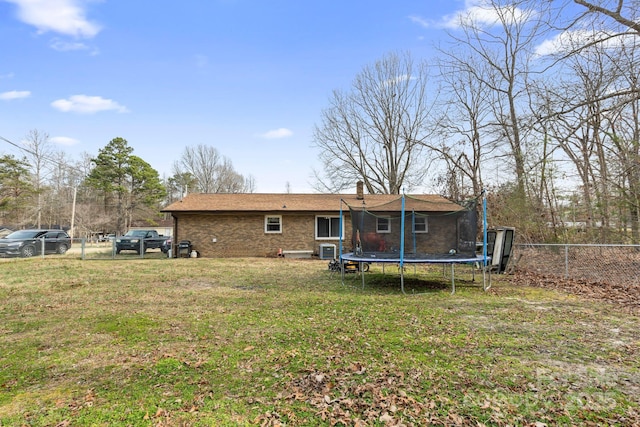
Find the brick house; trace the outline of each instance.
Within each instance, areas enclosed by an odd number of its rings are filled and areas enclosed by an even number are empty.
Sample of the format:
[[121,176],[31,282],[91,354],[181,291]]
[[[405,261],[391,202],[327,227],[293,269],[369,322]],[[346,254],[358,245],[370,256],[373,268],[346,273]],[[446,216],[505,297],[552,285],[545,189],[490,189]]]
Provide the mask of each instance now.
[[[189,240],[201,257],[264,257],[277,256],[280,250],[290,254],[318,255],[322,244],[334,244],[339,249],[340,223],[340,209],[343,215],[343,251],[352,250],[352,225],[348,206],[375,206],[387,203],[391,211],[400,212],[399,195],[364,195],[359,185],[357,194],[220,194],[193,193],[163,209],[174,218],[173,234],[174,254],[176,254],[176,246],[180,241]],[[414,200],[427,200],[431,210],[438,213],[461,211],[461,206],[437,195],[411,195]],[[451,232],[451,227],[431,227],[430,236],[431,245],[441,251],[449,250],[449,246],[438,247],[438,241],[446,241]],[[447,221],[447,216],[441,216],[433,221]]]

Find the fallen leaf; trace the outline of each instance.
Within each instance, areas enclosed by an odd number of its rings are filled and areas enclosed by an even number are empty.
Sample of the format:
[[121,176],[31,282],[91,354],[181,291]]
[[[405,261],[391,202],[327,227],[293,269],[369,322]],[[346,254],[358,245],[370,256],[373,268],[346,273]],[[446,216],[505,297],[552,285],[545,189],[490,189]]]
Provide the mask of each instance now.
[[379,417],[379,421],[385,423],[385,424],[390,423],[393,421],[393,417],[387,413],[385,412],[384,414]]

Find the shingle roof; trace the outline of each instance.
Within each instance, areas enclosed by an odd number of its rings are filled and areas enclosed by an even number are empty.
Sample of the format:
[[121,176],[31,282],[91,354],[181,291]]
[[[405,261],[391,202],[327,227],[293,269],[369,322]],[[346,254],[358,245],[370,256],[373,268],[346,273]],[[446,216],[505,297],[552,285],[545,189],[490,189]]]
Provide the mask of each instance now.
[[[359,208],[363,206],[363,200],[358,200],[355,194],[301,194],[247,193],[191,193],[181,200],[173,203],[163,209],[163,212],[306,212],[338,212],[342,206],[342,210],[347,210],[348,206]],[[405,210],[411,210],[437,212],[449,212],[463,210],[462,206],[438,195],[424,195],[406,195],[405,200]],[[376,194],[372,195],[368,194],[364,196],[364,208],[371,209],[377,207],[381,210],[394,211],[401,211],[401,200],[399,195]]]

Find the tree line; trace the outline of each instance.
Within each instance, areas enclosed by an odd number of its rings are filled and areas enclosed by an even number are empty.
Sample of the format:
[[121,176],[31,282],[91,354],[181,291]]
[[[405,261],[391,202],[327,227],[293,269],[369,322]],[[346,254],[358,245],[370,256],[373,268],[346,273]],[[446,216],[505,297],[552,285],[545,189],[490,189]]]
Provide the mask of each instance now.
[[640,243],[640,34],[639,27],[640,1],[555,1],[551,2],[487,0],[476,2],[468,15],[460,14],[434,59],[414,60],[408,52],[392,52],[357,74],[350,89],[333,93],[314,134],[314,144],[320,151],[323,172],[316,172],[318,190],[339,191],[362,178],[369,193],[400,193],[431,184],[431,188],[453,199],[478,198],[484,189],[489,195],[491,225],[516,225],[520,239],[527,241],[571,241]]
[[24,152],[24,156],[19,158],[8,154],[0,155],[0,225],[13,229],[30,227],[39,228],[68,228],[74,236],[89,238],[99,233],[111,233],[122,234],[131,226],[137,224],[157,225],[164,217],[159,213],[162,207],[185,196],[189,192],[254,192],[255,186],[253,178],[244,176],[235,171],[230,160],[222,155],[213,147],[201,145],[194,147],[186,147],[180,159],[174,163],[171,177],[163,180],[151,165],[135,154],[125,138],[118,137],[113,139],[94,156],[85,153],[80,161],[68,161],[63,153],[55,150],[47,133],[32,129],[26,137],[23,145],[14,144]]

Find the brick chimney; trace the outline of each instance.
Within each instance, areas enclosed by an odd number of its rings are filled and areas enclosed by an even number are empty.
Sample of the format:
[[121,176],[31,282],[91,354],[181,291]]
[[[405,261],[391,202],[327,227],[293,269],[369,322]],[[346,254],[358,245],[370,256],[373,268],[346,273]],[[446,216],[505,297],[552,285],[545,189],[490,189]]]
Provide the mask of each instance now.
[[364,198],[363,181],[358,181],[356,185],[357,195],[357,199],[359,200],[363,200]]

